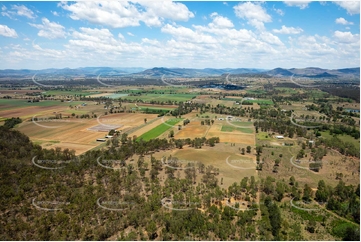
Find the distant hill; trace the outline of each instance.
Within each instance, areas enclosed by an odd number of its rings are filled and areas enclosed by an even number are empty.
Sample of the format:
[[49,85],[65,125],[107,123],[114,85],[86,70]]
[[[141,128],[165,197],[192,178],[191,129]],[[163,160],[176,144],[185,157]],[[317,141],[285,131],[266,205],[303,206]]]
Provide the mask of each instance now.
[[172,68],[156,67],[154,68],[145,70],[145,71],[138,73],[135,74],[138,75],[143,75],[155,77],[159,77],[163,75],[177,77],[190,77],[213,76],[219,76],[225,74],[232,74],[255,73],[260,73],[264,71],[264,69],[257,69],[239,68],[235,69],[229,68],[218,69],[212,68],[199,69],[185,68]]
[[35,74],[40,74],[38,75],[47,74],[57,76],[96,76],[100,74],[105,75],[123,75],[135,73],[145,70],[145,68],[137,67],[123,68],[101,67],[80,67],[82,68],[69,69],[71,68],[56,69],[54,68],[38,70],[34,70],[22,69],[18,70],[10,69],[0,70],[0,77],[29,77]]
[[294,75],[299,77],[320,78],[340,78],[344,77],[355,78],[360,78],[360,69],[359,67],[355,68],[335,69],[330,69],[332,70],[313,67],[309,67],[307,68],[299,68],[301,69],[296,68],[286,69],[280,68],[276,68],[272,70],[264,72],[266,74],[271,75],[269,76],[288,77]]
[[281,68],[277,68],[270,70],[251,68],[219,68],[221,69],[211,68],[198,69],[192,68],[174,68],[156,67],[149,69],[138,67],[121,68],[105,67],[82,67],[73,69],[67,68],[59,69],[49,68],[51,69],[36,70],[22,69],[16,70],[10,69],[0,70],[0,78],[6,77],[13,78],[31,78],[34,74],[43,75],[50,75],[53,77],[89,77],[93,78],[99,75],[106,76],[123,76],[146,77],[153,77],[158,78],[164,75],[168,77],[195,77],[218,76],[224,76],[228,74],[247,77],[289,77],[293,75],[296,77],[323,78],[337,78],[341,79],[343,78],[360,79],[360,67],[353,68],[333,69],[324,69],[316,67],[300,68],[293,68],[289,69]]

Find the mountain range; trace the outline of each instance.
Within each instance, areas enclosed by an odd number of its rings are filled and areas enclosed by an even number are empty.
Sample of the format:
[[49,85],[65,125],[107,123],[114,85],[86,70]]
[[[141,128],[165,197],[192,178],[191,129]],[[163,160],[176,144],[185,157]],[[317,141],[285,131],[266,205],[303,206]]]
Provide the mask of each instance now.
[[230,74],[233,75],[250,75],[255,76],[286,77],[293,76],[315,78],[360,78],[360,67],[339,69],[324,69],[316,67],[283,69],[285,68],[277,68],[270,70],[251,68],[225,68],[221,69],[211,68],[200,69],[188,68],[174,68],[156,67],[149,69],[138,67],[121,68],[105,67],[84,67],[73,69],[68,68],[58,69],[50,69],[36,70],[22,69],[18,70],[10,69],[0,70],[0,77],[27,78],[33,76],[34,74],[41,75],[46,75],[54,77],[95,77],[99,75],[106,76],[123,76],[146,77],[153,77],[158,78],[164,75],[168,77],[196,77],[217,76]]

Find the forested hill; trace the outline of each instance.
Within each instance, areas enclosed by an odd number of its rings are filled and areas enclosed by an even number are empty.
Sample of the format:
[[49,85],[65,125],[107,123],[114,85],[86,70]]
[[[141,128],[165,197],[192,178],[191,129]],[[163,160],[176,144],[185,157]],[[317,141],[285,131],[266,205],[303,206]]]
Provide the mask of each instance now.
[[[277,181],[271,177],[258,180],[254,177],[245,177],[238,182],[225,189],[219,186],[219,170],[211,165],[197,164],[188,164],[186,169],[172,169],[171,166],[181,168],[175,159],[167,158],[167,168],[163,162],[151,156],[153,152],[174,148],[176,142],[187,142],[177,140],[155,139],[148,142],[133,140],[124,136],[108,150],[88,152],[77,158],[71,150],[46,150],[30,142],[28,137],[10,128],[0,127],[0,240],[171,240],[307,240],[317,233],[324,240],[359,240],[359,220],[360,200],[359,187],[347,185],[342,180],[334,189],[320,180],[317,193],[313,197],[311,188],[307,185],[300,187],[294,177]],[[291,196],[297,205],[303,201],[320,203],[321,208],[311,212],[291,206],[289,200]],[[107,169],[99,165],[101,157],[104,166],[115,160],[125,161],[136,153],[139,157],[138,161],[119,163],[121,169]],[[189,147],[194,148],[208,146],[212,149],[212,142],[201,139],[196,141],[188,140]],[[165,177],[159,175],[163,169],[166,173]],[[242,199],[242,203],[234,203],[235,199]]]

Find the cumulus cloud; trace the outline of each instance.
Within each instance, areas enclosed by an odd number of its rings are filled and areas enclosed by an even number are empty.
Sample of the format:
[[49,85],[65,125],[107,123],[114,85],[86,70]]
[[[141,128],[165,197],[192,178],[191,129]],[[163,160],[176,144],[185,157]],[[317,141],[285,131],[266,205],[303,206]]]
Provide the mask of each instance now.
[[4,16],[6,16],[12,19],[15,17],[13,16],[22,16],[31,19],[35,19],[36,17],[36,16],[32,10],[23,5],[12,5],[11,8],[11,10],[8,10],[4,5],[2,8],[2,13],[0,13]]
[[17,38],[18,36],[15,30],[8,27],[9,26],[3,25],[0,24],[0,35],[7,37],[13,38]]
[[167,24],[161,28],[162,33],[166,33],[170,34],[176,38],[185,41],[193,43],[211,44],[217,42],[212,36],[200,33],[196,31],[193,31],[192,29],[181,26],[173,26],[169,24]]
[[212,13],[211,16],[213,19],[212,23],[209,24],[209,27],[214,28],[231,28],[235,26],[233,24],[228,18],[218,15],[218,13]]
[[351,15],[355,14],[359,14],[360,12],[360,2],[358,1],[337,1],[339,2],[334,2],[343,8],[346,9],[347,13]]
[[284,25],[282,25],[281,29],[275,29],[271,30],[275,33],[282,34],[300,34],[304,30],[298,27],[297,28],[291,27],[287,27]]
[[83,1],[85,2],[69,3],[63,2],[58,5],[66,10],[71,12],[70,17],[75,20],[85,20],[91,23],[96,24],[109,26],[115,28],[119,28],[139,26],[141,21],[145,23],[148,26],[153,26],[160,27],[166,18],[173,21],[188,21],[188,19],[194,17],[193,13],[189,11],[187,7],[183,4],[170,1],[161,1],[157,2],[153,1],[139,1],[134,3],[125,1],[103,1],[98,3],[91,1]]
[[267,22],[271,22],[272,20],[271,16],[270,16],[264,8],[259,4],[250,2],[245,2],[247,3],[241,3],[235,6],[234,8],[236,16],[240,18],[248,20],[248,23],[256,28],[260,30],[264,30],[264,23]]
[[334,36],[337,41],[341,43],[354,43],[359,42],[359,34],[353,34],[350,32],[335,31],[333,36]]
[[353,25],[353,22],[349,22],[343,18],[341,16],[339,19],[338,17],[335,21],[335,23],[345,25]]
[[301,8],[299,9],[304,9],[308,7],[308,4],[312,1],[285,1],[284,3],[288,6],[297,7]]
[[66,29],[61,25],[59,24],[54,22],[50,22],[47,18],[42,18],[42,24],[35,24],[29,23],[29,25],[41,30],[38,32],[38,36],[50,39],[54,39],[65,38],[66,33],[65,33],[64,29]]

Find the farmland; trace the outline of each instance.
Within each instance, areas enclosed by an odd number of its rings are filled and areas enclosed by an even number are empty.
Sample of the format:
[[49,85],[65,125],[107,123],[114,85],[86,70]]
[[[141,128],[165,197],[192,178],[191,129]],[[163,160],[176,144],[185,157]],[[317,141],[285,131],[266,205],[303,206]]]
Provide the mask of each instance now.
[[[98,196],[117,196],[119,188],[137,191],[137,196],[155,199],[155,187],[162,187],[162,197],[168,198],[173,190],[177,191],[173,198],[185,194],[181,189],[196,191],[192,196],[197,198],[194,203],[205,200],[212,196],[210,205],[203,201],[197,209],[201,214],[208,214],[209,206],[220,210],[233,204],[247,211],[253,203],[261,206],[267,196],[282,210],[282,216],[293,221],[303,221],[299,216],[310,219],[309,215],[301,213],[289,203],[299,194],[303,194],[308,185],[311,190],[311,204],[301,205],[313,209],[320,207],[315,199],[320,180],[333,187],[340,186],[340,180],[347,186],[357,187],[360,175],[358,125],[359,113],[343,112],[348,109],[359,110],[360,105],[351,99],[337,97],[317,89],[310,91],[305,88],[278,87],[284,82],[275,78],[271,88],[268,80],[246,80],[252,88],[235,90],[195,87],[171,87],[155,85],[128,85],[113,87],[80,87],[64,90],[57,89],[41,90],[43,94],[34,95],[23,90],[5,90],[2,94],[11,95],[11,99],[0,98],[0,123],[10,125],[10,118],[20,117],[22,121],[12,127],[26,135],[35,144],[54,153],[73,151],[75,156],[86,160],[76,172],[82,175],[77,179],[73,178],[65,184],[78,181],[90,189],[94,186],[107,186],[108,192],[99,192]],[[336,211],[323,206],[323,210],[315,212],[318,216],[328,216],[325,224],[335,223],[337,217],[331,214]],[[338,214],[346,223],[354,224],[356,220],[346,211],[347,215]],[[309,239],[315,239],[315,235],[304,230],[302,234]],[[258,221],[263,216],[258,206],[254,219]],[[333,146],[328,141],[337,138],[338,147]],[[320,124],[317,128],[306,127],[314,123]],[[322,165],[316,169],[310,166],[316,163]],[[246,101],[251,105],[240,105],[241,100]],[[289,120],[291,116],[299,126],[295,125]],[[335,239],[334,235],[326,234],[330,240]],[[304,200],[300,196],[295,205]],[[180,184],[185,187],[174,190]],[[116,173],[109,169],[120,169]],[[290,185],[293,178],[296,182]]]
[[147,132],[137,138],[138,140],[142,139],[146,141],[148,141],[151,139],[153,139],[164,133],[164,132],[168,130],[181,121],[183,119],[179,119],[176,118],[168,120],[154,128]]

